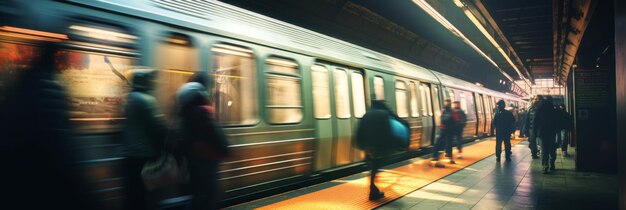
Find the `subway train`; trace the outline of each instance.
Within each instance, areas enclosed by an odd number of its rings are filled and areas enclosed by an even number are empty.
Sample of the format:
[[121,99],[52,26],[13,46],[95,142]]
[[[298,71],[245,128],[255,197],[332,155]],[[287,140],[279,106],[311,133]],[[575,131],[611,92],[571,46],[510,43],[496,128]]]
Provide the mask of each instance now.
[[37,50],[39,41],[59,42],[63,47],[57,58],[60,68],[58,80],[66,88],[71,106],[70,115],[75,128],[73,141],[81,158],[82,171],[89,179],[95,195],[106,210],[119,208],[123,200],[123,177],[120,165],[124,158],[120,156],[124,101],[129,89],[128,71],[145,66],[159,70],[158,87],[154,93],[168,122],[173,120],[174,93],[193,73],[200,72],[212,75],[211,93],[217,112],[217,118],[227,134],[233,156],[222,162],[219,174],[224,200],[234,200],[275,189],[338,170],[364,164],[364,153],[356,148],[352,136],[359,120],[363,116],[372,100],[384,100],[399,116],[410,123],[411,135],[409,153],[430,148],[434,140],[444,99],[459,100],[468,117],[463,136],[468,141],[489,135],[491,120],[496,100],[503,99],[507,105],[525,106],[526,102],[519,97],[487,89],[466,81],[343,41],[217,1],[133,0],[35,0],[31,1],[4,1],[0,6],[3,18],[0,22],[0,52],[6,59],[0,59],[0,79],[6,80],[16,76],[5,74],[11,71],[18,72]]

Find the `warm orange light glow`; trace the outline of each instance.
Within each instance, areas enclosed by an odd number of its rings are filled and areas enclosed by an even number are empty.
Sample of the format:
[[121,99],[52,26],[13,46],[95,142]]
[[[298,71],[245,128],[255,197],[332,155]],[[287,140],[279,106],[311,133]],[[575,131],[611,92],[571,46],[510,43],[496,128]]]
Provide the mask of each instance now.
[[31,35],[48,37],[52,38],[61,39],[68,39],[68,36],[64,34],[53,33],[49,32],[40,31],[28,29],[20,28],[9,26],[2,26],[0,29],[5,31],[14,32]]
[[70,121],[98,121],[115,120],[123,120],[127,119],[122,117],[119,117],[115,118],[70,118]]
[[38,36],[29,35],[25,34],[8,32],[1,32],[0,30],[0,36],[15,37],[13,38],[25,39],[41,41],[59,42],[62,40],[60,39],[50,38]]

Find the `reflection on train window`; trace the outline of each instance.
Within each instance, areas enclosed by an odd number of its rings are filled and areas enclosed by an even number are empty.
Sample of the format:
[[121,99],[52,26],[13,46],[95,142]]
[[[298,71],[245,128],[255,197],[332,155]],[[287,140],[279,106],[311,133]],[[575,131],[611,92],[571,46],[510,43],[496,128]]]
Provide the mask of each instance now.
[[409,114],[408,111],[407,101],[408,93],[405,83],[401,81],[397,81],[395,85],[396,89],[395,93],[396,99],[396,105],[397,115],[400,117],[408,117]]
[[112,54],[99,53],[88,51],[66,50],[58,52],[56,60],[60,71],[59,80],[65,87],[69,94],[71,105],[71,118],[75,120],[103,120],[122,117],[122,105],[130,88],[130,81],[123,75],[128,75],[133,66],[136,61],[130,57],[120,56]]
[[453,90],[449,90],[449,98],[452,102],[456,101],[455,94]]
[[312,71],[313,97],[315,117],[319,119],[326,119],[331,117],[330,110],[330,99],[328,71],[325,67],[318,65],[314,65],[311,69]]
[[30,65],[38,52],[38,48],[30,45],[10,43],[6,42],[0,42],[0,101],[3,101],[4,97],[6,97],[8,92],[12,88],[19,79],[20,75],[27,69],[31,67],[28,65]]
[[461,93],[460,96],[461,109],[465,111],[466,112],[468,112],[467,105],[467,101],[465,95],[466,94]]
[[383,100],[385,99],[384,90],[384,81],[382,77],[376,76],[373,81],[374,85],[374,89],[375,97],[376,100]]
[[192,47],[189,37],[178,34],[169,34],[163,37],[161,42],[156,51],[156,67],[159,71],[157,83],[157,91],[156,95],[161,109],[161,113],[164,113],[167,119],[171,119],[175,114],[174,102],[175,100],[175,95],[178,88],[188,81],[190,76],[197,70],[197,50]]
[[419,117],[418,102],[417,94],[416,90],[416,86],[414,82],[410,82],[409,84],[410,98],[410,104],[411,116],[414,117]]
[[224,125],[240,125],[253,124],[257,122],[258,105],[255,61],[251,50],[244,48],[223,44],[217,44],[212,48],[213,56],[213,65],[212,72],[214,75],[214,86],[213,95],[215,95],[214,100],[219,122]]
[[338,118],[348,118],[352,115],[350,113],[349,94],[348,77],[346,71],[339,69],[335,69],[333,74],[334,82],[334,87],[336,110],[336,114]]
[[300,122],[303,117],[302,111],[301,92],[301,80],[298,69],[298,64],[290,60],[275,58],[270,58],[266,60],[267,67],[266,69],[267,91],[266,108],[269,118],[269,122],[274,123],[295,123]]
[[[431,116],[433,116],[432,102],[431,99],[431,92],[430,88],[427,84],[423,84],[424,90],[426,96],[427,102],[426,106],[428,111],[428,115]],[[435,91],[437,91],[437,89],[435,86]]]
[[429,100],[427,98],[427,91],[424,84],[423,84],[419,86],[420,91],[421,103],[422,104],[421,108],[422,114],[423,116],[427,116],[429,112],[428,107],[427,109],[428,105],[427,104]]
[[359,73],[353,72],[352,75],[352,87],[353,101],[354,113],[355,117],[360,118],[365,114],[366,110],[365,99],[364,84],[364,80],[363,75]]

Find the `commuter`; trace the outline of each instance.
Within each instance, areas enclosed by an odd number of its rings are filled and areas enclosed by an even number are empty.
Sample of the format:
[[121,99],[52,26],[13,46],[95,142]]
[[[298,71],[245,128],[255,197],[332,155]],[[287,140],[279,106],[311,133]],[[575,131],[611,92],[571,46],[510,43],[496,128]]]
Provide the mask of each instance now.
[[215,109],[208,104],[209,95],[207,88],[202,84],[207,84],[203,78],[202,74],[198,74],[191,81],[198,81],[185,83],[177,92],[177,105],[179,108],[180,128],[183,141],[184,154],[189,159],[189,171],[191,192],[193,196],[192,201],[192,209],[196,210],[217,209],[219,200],[219,191],[218,176],[219,162],[230,154],[226,137],[215,119]]
[[55,55],[60,50],[58,45],[50,43],[43,43],[36,48],[34,59],[22,73],[13,75],[14,85],[0,103],[0,164],[3,168],[0,178],[0,184],[3,197],[2,204],[7,209],[88,209],[93,208],[86,183],[75,166],[77,159],[77,151],[71,147],[71,125],[69,119],[69,105],[68,96],[62,86],[56,81],[55,76],[57,72]]
[[501,100],[497,102],[498,109],[492,122],[494,128],[495,126],[496,134],[496,161],[500,162],[501,152],[501,146],[503,142],[505,146],[505,155],[506,161],[510,161],[511,155],[511,144],[510,142],[511,134],[514,128],[515,120],[512,113],[505,109],[505,101]]
[[132,90],[128,95],[125,109],[125,113],[126,120],[124,130],[124,154],[126,158],[124,166],[127,174],[127,192],[128,209],[138,210],[154,208],[156,204],[153,200],[148,198],[149,195],[143,183],[141,176],[141,171],[146,162],[156,160],[161,153],[166,129],[162,114],[159,114],[156,99],[148,93],[153,90],[156,77],[156,71],[149,69],[132,70]]
[[452,149],[454,130],[456,125],[455,124],[452,116],[451,101],[450,99],[444,99],[444,109],[442,110],[441,117],[440,125],[438,135],[439,135],[433,149],[433,161],[435,161],[435,167],[442,168],[446,167],[439,161],[440,155],[440,151],[445,149],[446,153],[446,157],[450,158],[450,164],[456,164],[452,157]]
[[454,121],[455,126],[454,127],[454,138],[456,142],[458,153],[457,158],[461,159],[463,158],[462,154],[463,144],[462,139],[463,141],[463,132],[466,125],[467,119],[467,117],[465,113],[461,108],[460,102],[455,100],[454,104],[454,108],[452,111],[452,117]]
[[520,109],[519,120],[517,124],[518,127],[517,128],[519,131],[519,138],[527,137],[526,135],[525,128],[527,117],[527,112],[525,108]]
[[[375,185],[376,175],[379,169],[382,166],[384,157],[395,149],[389,145],[389,140],[394,138],[392,129],[390,119],[399,119],[387,106],[384,101],[378,100],[373,100],[371,108],[366,112],[359,123],[356,131],[355,140],[358,148],[365,151],[368,164],[371,170],[370,173],[370,181],[369,200],[377,200],[384,197],[384,193],[379,190]],[[401,121],[406,127],[408,130],[408,123]]]
[[529,147],[531,151],[532,159],[539,159],[538,155],[539,151],[537,147],[538,144],[537,139],[537,133],[535,127],[536,125],[535,120],[537,111],[541,105],[542,101],[543,101],[543,97],[539,95],[538,95],[536,96],[535,96],[527,114],[525,125],[525,131],[529,136],[528,140],[529,142]]
[[561,115],[561,124],[562,129],[558,132],[557,133],[557,137],[560,137],[560,142],[561,150],[564,156],[569,156],[568,152],[569,142],[569,132],[573,127],[573,122],[572,118],[568,112],[566,111],[565,106],[564,104],[560,104],[559,107],[559,111]]
[[559,113],[554,107],[552,103],[552,96],[547,96],[538,109],[535,118],[535,128],[537,135],[541,142],[542,154],[542,161],[543,171],[546,175],[551,170],[555,170],[556,152],[556,139],[555,137],[558,130],[560,130],[559,122]]

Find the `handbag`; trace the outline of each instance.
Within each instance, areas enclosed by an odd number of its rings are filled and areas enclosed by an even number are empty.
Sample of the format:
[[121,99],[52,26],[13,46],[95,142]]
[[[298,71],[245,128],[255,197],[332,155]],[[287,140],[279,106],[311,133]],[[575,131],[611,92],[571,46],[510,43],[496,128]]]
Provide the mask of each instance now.
[[146,187],[150,191],[156,189],[169,187],[173,187],[177,185],[185,182],[188,180],[187,165],[185,160],[183,158],[180,162],[180,164],[172,154],[167,152],[163,152],[161,156],[154,160],[146,162],[142,168],[141,172],[141,176]]

